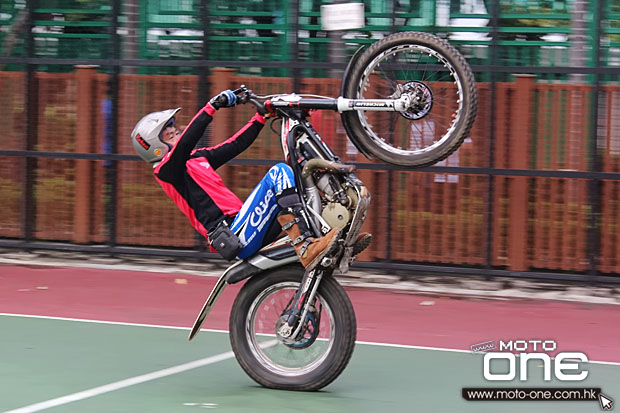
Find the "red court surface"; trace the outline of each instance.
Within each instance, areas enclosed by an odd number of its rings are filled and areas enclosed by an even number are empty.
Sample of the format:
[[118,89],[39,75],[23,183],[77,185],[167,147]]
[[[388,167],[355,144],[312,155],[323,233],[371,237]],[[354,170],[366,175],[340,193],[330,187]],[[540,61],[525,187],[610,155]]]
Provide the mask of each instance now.
[[[541,300],[490,300],[421,295],[410,292],[394,292],[347,288],[356,312],[358,323],[358,340],[372,342],[466,350],[472,345],[491,340],[555,340],[559,351],[582,351],[593,361],[620,362],[620,306],[562,302]],[[0,313],[20,314],[185,327],[190,327],[217,279],[192,275],[112,270],[8,265],[0,267]],[[228,330],[228,312],[241,285],[227,286],[202,328]]]

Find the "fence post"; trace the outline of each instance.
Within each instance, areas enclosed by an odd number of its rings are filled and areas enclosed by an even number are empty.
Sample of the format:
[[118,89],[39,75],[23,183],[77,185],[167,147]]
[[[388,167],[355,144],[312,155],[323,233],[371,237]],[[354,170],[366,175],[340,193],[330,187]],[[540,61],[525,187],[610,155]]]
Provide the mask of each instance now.
[[[76,66],[75,74],[77,86],[76,135],[76,153],[92,153],[94,141],[93,136],[94,123],[93,112],[94,107],[93,102],[95,66]],[[92,182],[93,174],[91,162],[82,158],[75,161],[75,184],[73,243],[89,243],[92,219],[91,215],[92,207]]]
[[[214,146],[222,142],[232,136],[234,132],[233,119],[233,111],[224,109],[218,111],[214,116],[214,120],[210,126],[211,132],[207,132],[210,139],[209,146]],[[239,86],[233,86],[232,82],[235,70],[226,68],[215,68],[211,71],[209,80],[210,88],[210,94],[214,95],[219,92],[226,89],[233,89]],[[228,165],[218,169],[218,173],[226,184],[233,187],[238,181],[235,178],[234,173],[235,167]],[[236,125],[240,127],[243,125]]]
[[[530,120],[532,105],[532,98],[535,80],[533,75],[516,75],[515,98],[512,105],[513,109],[511,119],[512,131],[509,143],[509,167],[513,169],[528,169],[529,152],[531,139]],[[528,186],[527,177],[510,177],[509,182],[510,203],[509,208],[508,257],[510,269],[516,271],[524,271],[528,269],[527,258],[527,235],[528,213]]]
[[[119,185],[118,180],[119,163],[115,160],[111,160],[105,163],[105,192],[107,200],[105,207],[105,224],[108,246],[113,247],[116,245],[118,214]],[[119,100],[120,78],[121,67],[119,63],[115,63],[110,67],[111,71],[108,83],[108,95],[111,105],[106,134],[107,134],[109,152],[114,154],[118,153],[119,109]],[[121,0],[112,0],[112,21],[110,27],[110,47],[112,59],[121,59],[121,46],[122,40],[118,33],[119,21],[119,17],[121,13]]]
[[[231,135],[232,111],[220,110],[214,118],[212,136],[216,139],[209,144],[216,145],[218,139],[225,140]],[[211,94],[214,95],[220,91],[232,88],[231,83],[232,77],[234,73],[234,69],[220,68],[214,68],[211,72],[210,78]]]
[[301,71],[298,65],[299,61],[299,32],[300,26],[299,22],[300,4],[300,0],[293,0],[290,4],[290,11],[289,15],[292,20],[290,23],[292,37],[290,39],[290,46],[291,60],[288,62],[293,64],[292,70],[293,86],[293,93],[300,93],[302,74],[301,76]]
[[[590,216],[588,222],[587,245],[587,254],[589,266],[588,274],[591,279],[599,274],[602,255],[601,244],[602,198],[603,181],[597,178],[592,178],[588,184],[588,203],[590,207]],[[603,168],[603,161],[599,146],[598,133],[601,121],[599,117],[599,99],[602,94],[602,78],[600,70],[591,78],[593,88],[591,97],[589,141],[588,145],[590,162],[589,163],[589,171],[600,172]],[[593,36],[594,41],[592,49],[593,56],[592,67],[601,68],[602,60],[602,50],[603,46],[601,42],[603,30],[602,26],[606,11],[605,7],[608,2],[600,1],[591,8],[594,18]]]
[[[35,233],[37,216],[36,209],[35,184],[35,178],[37,166],[37,158],[33,157],[27,157],[24,161],[24,170],[22,194],[22,203],[24,207],[22,218],[23,238],[26,242],[32,241]],[[38,129],[37,127],[39,99],[38,78],[36,74],[37,64],[28,63],[26,67],[26,81],[25,100],[26,104],[25,111],[27,121],[25,126],[26,132],[25,149],[29,151],[35,150],[38,139]],[[35,57],[34,38],[33,30],[34,24],[34,11],[37,5],[37,0],[31,0],[26,2],[27,12],[27,21],[26,25],[27,31],[25,47],[27,57],[31,58]]]

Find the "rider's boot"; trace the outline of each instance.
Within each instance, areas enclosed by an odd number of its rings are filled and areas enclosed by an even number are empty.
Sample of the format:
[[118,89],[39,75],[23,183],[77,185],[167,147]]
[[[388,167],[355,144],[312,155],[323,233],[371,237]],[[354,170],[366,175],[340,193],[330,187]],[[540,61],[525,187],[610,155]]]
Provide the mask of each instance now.
[[292,213],[286,213],[281,215],[277,218],[282,228],[290,238],[301,263],[307,271],[313,270],[323,257],[335,251],[339,237],[342,229],[334,228],[324,236],[319,238],[314,238],[305,223],[302,215],[297,210]]
[[292,245],[295,249],[301,263],[308,272],[314,269],[321,259],[331,253],[335,252],[342,229],[334,228],[324,236],[319,238],[313,237],[313,233],[310,229],[298,196],[294,188],[288,188],[276,196],[277,201],[281,208],[281,212],[277,219],[280,224],[291,240]]

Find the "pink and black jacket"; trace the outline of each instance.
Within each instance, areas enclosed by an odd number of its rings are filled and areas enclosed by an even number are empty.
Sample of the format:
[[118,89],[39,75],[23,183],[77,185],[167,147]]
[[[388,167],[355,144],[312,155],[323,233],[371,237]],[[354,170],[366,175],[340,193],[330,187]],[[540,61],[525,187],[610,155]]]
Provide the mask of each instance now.
[[242,205],[241,200],[225,186],[221,178],[215,170],[241,153],[252,144],[264,126],[265,118],[257,114],[231,138],[213,147],[194,149],[205,130],[212,120],[215,109],[207,103],[195,116],[183,132],[178,142],[154,168],[155,177],[166,193],[188,218],[195,229],[206,238],[208,230],[212,230],[222,219],[236,216]]

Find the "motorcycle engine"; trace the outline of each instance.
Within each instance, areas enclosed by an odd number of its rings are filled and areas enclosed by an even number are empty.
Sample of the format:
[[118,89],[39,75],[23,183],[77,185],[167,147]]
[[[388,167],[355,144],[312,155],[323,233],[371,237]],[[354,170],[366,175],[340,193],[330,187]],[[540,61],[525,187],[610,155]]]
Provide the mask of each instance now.
[[318,189],[322,192],[323,208],[321,216],[332,228],[345,228],[350,222],[352,218],[352,213],[358,204],[354,200],[357,198],[354,191],[350,189],[346,191],[334,176],[326,172],[318,179],[317,184]]
[[324,220],[328,223],[330,227],[335,228],[345,228],[349,222],[351,217],[351,214],[348,209],[339,203],[333,202],[329,202],[323,210],[321,215]]

